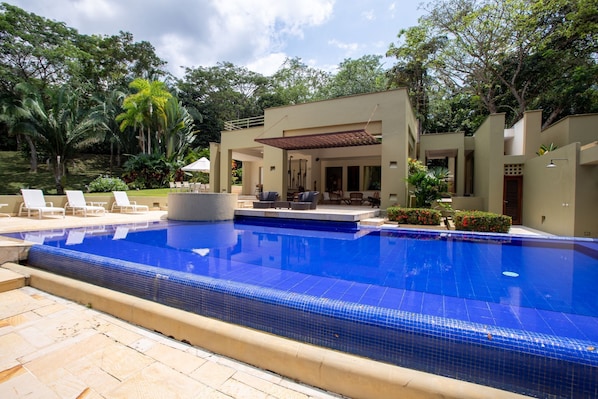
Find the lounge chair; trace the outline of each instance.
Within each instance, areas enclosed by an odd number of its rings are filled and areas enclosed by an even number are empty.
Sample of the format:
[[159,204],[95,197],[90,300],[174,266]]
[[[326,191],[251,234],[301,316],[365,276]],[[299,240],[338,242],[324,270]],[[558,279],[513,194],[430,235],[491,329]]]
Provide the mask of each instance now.
[[319,192],[315,191],[307,191],[299,194],[299,201],[295,202],[291,202],[291,209],[295,210],[299,210],[316,209],[319,196]]
[[258,201],[253,202],[253,208],[270,208],[274,207],[274,202],[277,201],[277,200],[279,196],[278,192],[266,191],[262,192],[257,196],[258,200]]
[[65,215],[65,208],[58,207],[54,207],[53,203],[45,201],[45,199],[42,190],[36,189],[21,189],[24,202],[20,206],[18,214],[20,216],[25,209],[29,218],[32,211],[38,213],[38,218],[41,218],[44,213],[61,213],[64,219]]
[[112,205],[111,211],[119,210],[122,214],[128,211],[136,212],[141,211],[149,211],[149,207],[146,205],[137,205],[136,201],[129,201],[128,194],[124,191],[113,191],[114,198],[114,202]]
[[71,208],[74,216],[78,212],[82,212],[86,218],[88,212],[95,214],[101,213],[103,216],[107,210],[99,204],[103,204],[104,203],[96,202],[86,202],[83,192],[79,190],[67,190],[65,191],[68,201],[65,208]]

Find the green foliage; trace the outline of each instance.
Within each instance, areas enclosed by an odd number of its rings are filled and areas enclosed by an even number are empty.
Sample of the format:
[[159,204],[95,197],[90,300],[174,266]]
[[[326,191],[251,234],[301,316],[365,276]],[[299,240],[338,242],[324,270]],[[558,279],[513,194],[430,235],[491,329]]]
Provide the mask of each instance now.
[[88,192],[104,192],[121,191],[125,191],[129,189],[127,185],[124,181],[119,178],[112,177],[106,176],[100,176],[95,179],[89,183],[88,188]]
[[409,159],[409,175],[407,181],[412,189],[410,192],[415,196],[416,202],[416,207],[426,208],[430,208],[434,202],[447,193],[448,187],[447,181],[449,170],[441,167],[436,167],[429,169],[423,165],[420,161],[416,161]]
[[116,121],[120,123],[119,128],[123,132],[129,128],[137,131],[139,138],[139,145],[142,153],[150,153],[154,150],[159,148],[159,137],[157,137],[158,132],[163,132],[166,125],[166,113],[165,108],[167,103],[172,96],[168,91],[164,83],[159,81],[150,81],[149,80],[137,78],[128,86],[136,92],[125,98],[122,105],[125,111],[116,117]]
[[127,183],[130,188],[135,189],[161,188],[168,184],[176,170],[178,165],[170,163],[161,154],[139,154],[128,159],[123,166],[125,171],[122,176],[123,180]]
[[539,149],[535,154],[540,156],[543,155],[548,152],[556,150],[559,147],[552,143],[548,146],[547,146],[544,144],[541,145]]
[[387,210],[387,216],[389,221],[399,222],[397,223],[401,224],[426,225],[439,225],[441,218],[441,212],[433,209],[417,208],[411,208],[389,207]]
[[511,217],[503,215],[479,211],[456,211],[453,217],[456,230],[468,231],[485,232],[508,233],[512,223]]
[[358,59],[346,59],[340,63],[338,71],[333,75],[326,86],[321,89],[322,95],[327,98],[334,98],[344,96],[384,91],[387,87],[385,72],[381,63],[381,56],[365,55]]

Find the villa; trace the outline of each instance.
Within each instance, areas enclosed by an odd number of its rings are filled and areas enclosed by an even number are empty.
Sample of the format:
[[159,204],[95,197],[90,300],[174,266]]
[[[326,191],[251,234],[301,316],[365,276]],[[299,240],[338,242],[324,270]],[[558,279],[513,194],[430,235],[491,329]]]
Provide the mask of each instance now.
[[[556,235],[598,238],[598,114],[568,116],[545,129],[541,128],[541,111],[528,111],[513,127],[505,128],[505,114],[491,114],[472,137],[460,132],[433,134],[420,134],[406,88],[388,91],[267,109],[261,117],[226,122],[220,143],[210,144],[211,164],[210,184],[214,192],[232,192],[231,171],[233,160],[243,161],[243,181],[242,194],[251,195],[259,191],[275,191],[286,197],[303,190],[319,191],[325,201],[329,192],[342,192],[346,196],[353,192],[362,192],[365,199],[378,191],[382,209],[395,205],[409,206],[413,203],[406,183],[408,158],[417,158],[426,164],[444,166],[450,170],[450,187],[453,209],[472,209],[510,215],[514,224],[520,224]],[[557,149],[540,156],[536,154],[541,146],[554,144]]]

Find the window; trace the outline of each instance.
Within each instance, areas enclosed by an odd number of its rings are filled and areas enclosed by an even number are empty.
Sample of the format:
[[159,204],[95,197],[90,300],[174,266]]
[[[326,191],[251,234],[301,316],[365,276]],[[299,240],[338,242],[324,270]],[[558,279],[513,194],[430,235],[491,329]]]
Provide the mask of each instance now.
[[364,166],[364,186],[366,190],[381,190],[381,166]]
[[358,166],[349,166],[348,168],[348,172],[347,191],[360,191],[360,185],[359,187],[360,177],[360,167]]

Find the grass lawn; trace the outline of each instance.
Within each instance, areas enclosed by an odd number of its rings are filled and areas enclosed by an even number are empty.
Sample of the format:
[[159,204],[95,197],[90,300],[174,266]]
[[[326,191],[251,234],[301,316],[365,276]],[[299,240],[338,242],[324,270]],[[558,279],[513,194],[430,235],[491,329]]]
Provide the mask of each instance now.
[[[47,164],[43,162],[39,164],[37,173],[31,173],[29,169],[30,164],[28,158],[25,158],[22,153],[9,151],[0,151],[0,181],[4,182],[0,186],[0,194],[15,194],[19,193],[21,188],[31,188],[42,189],[45,194],[56,194],[56,188],[53,175]],[[109,156],[101,155],[90,155],[84,154],[67,163],[68,169],[68,175],[66,176],[65,189],[73,189],[86,191],[85,185],[101,175],[106,175],[110,174]],[[113,175],[118,176],[122,170],[115,170]]]

